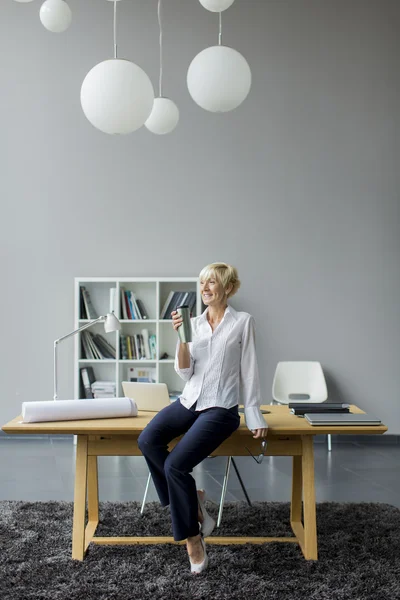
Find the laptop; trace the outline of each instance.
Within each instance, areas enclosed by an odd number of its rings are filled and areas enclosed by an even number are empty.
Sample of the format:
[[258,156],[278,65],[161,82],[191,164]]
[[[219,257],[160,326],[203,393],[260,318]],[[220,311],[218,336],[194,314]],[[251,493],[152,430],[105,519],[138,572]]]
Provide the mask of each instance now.
[[312,425],[320,426],[327,425],[327,426],[334,425],[380,425],[382,421],[368,414],[342,413],[338,414],[326,413],[306,413],[304,416],[307,421]]
[[158,412],[163,408],[171,404],[167,384],[163,383],[133,382],[123,381],[122,386],[125,397],[130,398],[134,400],[139,410],[151,412]]

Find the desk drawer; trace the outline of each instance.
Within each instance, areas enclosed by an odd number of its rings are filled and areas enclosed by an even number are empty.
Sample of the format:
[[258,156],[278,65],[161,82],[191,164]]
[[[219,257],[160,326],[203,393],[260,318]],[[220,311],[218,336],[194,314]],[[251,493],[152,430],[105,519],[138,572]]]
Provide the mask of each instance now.
[[[210,456],[250,456],[249,452],[245,449],[246,445],[256,458],[261,453],[261,443],[260,439],[254,439],[250,434],[249,437],[245,436],[235,437],[229,438],[214,451]],[[289,456],[302,455],[302,442],[300,436],[291,436],[287,435],[277,436],[273,436],[267,435],[267,443],[266,456]]]
[[[119,455],[136,456],[141,454],[137,444],[138,433],[131,435],[93,435],[89,436],[88,445],[88,455],[107,456]],[[261,450],[260,440],[255,439],[250,435],[237,437],[233,436],[220,445],[210,456],[250,456],[245,447],[246,445],[254,455],[257,457]],[[273,436],[268,435],[267,440],[268,441],[266,455],[275,456],[293,456],[302,454],[302,444],[300,436],[281,435]],[[171,442],[168,446],[170,451],[178,442],[182,435]]]
[[132,435],[90,435],[88,441],[88,455],[103,456],[140,456],[142,455],[139,448],[138,449],[137,441],[139,434],[134,434]]

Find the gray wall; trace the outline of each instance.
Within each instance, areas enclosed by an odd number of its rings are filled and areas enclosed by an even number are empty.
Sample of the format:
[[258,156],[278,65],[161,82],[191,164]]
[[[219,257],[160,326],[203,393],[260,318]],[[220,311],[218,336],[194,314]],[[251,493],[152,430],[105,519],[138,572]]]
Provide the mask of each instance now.
[[[354,403],[380,416],[393,433],[400,434],[399,385],[399,300],[400,293],[399,144],[400,3],[396,0],[238,0],[223,16],[223,41],[243,52],[253,69],[253,88],[246,102],[232,114],[210,115],[195,105],[187,91],[184,78],[191,59],[201,49],[217,42],[218,20],[195,0],[164,0],[165,93],[175,99],[181,110],[180,126],[171,136],[157,137],[143,129],[126,137],[110,137],[94,129],[82,114],[79,97],[81,81],[94,64],[112,56],[112,4],[103,0],[69,0],[74,21],[67,33],[47,33],[38,20],[39,3],[0,2],[1,120],[1,198],[2,316],[0,424],[19,414],[22,401],[52,399],[52,341],[73,329],[73,276],[194,276],[206,263],[222,260],[236,265],[243,285],[231,305],[254,315],[257,326],[258,357],[265,400],[269,402],[273,373],[278,360],[320,360],[327,375],[330,398]],[[120,1],[119,56],[134,59],[158,82],[158,29],[155,0]],[[73,340],[67,340],[60,348],[60,398],[73,396]]]

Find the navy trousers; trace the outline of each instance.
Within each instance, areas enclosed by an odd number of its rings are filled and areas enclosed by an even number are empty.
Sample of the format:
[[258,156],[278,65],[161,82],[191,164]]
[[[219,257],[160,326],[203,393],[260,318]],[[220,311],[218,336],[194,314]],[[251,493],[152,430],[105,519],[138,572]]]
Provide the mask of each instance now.
[[[199,534],[198,509],[198,500],[195,480],[191,475],[192,469],[208,456],[239,427],[240,419],[237,405],[229,409],[214,407],[196,412],[196,404],[187,410],[178,399],[154,416],[138,437],[138,445],[148,465],[162,506],[170,506],[174,541],[180,541]],[[186,434],[169,453],[167,447],[168,443],[182,434]]]

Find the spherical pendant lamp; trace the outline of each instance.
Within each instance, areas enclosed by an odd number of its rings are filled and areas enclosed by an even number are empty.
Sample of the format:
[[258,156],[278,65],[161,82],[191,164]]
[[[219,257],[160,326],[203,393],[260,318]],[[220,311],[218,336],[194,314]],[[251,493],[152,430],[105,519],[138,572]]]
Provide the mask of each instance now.
[[159,97],[154,99],[153,109],[149,117],[144,124],[146,128],[153,133],[161,135],[169,133],[173,131],[178,123],[179,119],[179,110],[175,103],[168,98],[163,97]]
[[163,38],[161,12],[161,0],[158,0],[158,8],[159,38],[160,58],[159,81],[159,95],[154,101],[152,111],[144,126],[151,132],[155,134],[162,135],[167,134],[173,131],[177,125],[179,120],[179,110],[175,103],[170,99],[163,96]]
[[65,31],[70,26],[72,18],[71,10],[67,3],[63,0],[45,0],[40,9],[40,19],[44,27],[48,30],[56,33]]
[[251,70],[245,58],[238,51],[226,46],[221,45],[209,47],[202,51],[192,60],[187,73],[187,84],[189,92],[194,101],[203,109],[212,112],[227,112],[235,109],[244,101],[250,91],[251,83]]
[[231,6],[233,4],[234,0],[199,0],[202,6],[208,10],[212,12],[221,12],[225,10]]
[[137,65],[129,61],[121,59],[109,59],[98,64],[89,71],[84,80],[81,89],[81,103],[83,111],[88,120],[98,129],[109,134],[128,134],[140,128],[148,118],[152,110],[154,99],[154,91],[150,80],[146,73]]

